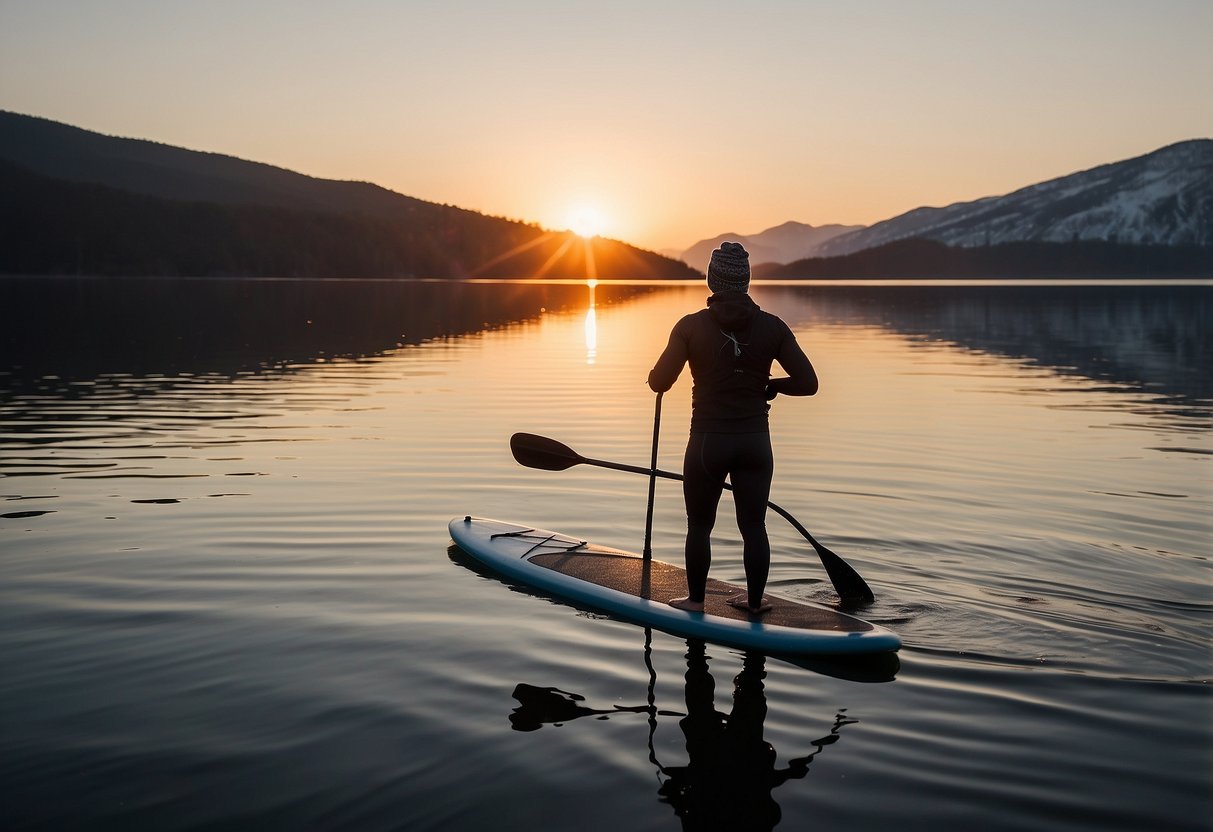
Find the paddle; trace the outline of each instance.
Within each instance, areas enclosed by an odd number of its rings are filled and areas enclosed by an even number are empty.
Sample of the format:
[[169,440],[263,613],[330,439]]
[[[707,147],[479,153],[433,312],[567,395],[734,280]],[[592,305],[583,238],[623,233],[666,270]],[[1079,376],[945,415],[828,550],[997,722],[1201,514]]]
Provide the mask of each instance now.
[[[542,436],[516,432],[509,441],[515,460],[524,466],[542,470],[561,471],[579,464],[586,464],[609,469],[678,481],[684,480],[681,475],[654,468],[646,468],[584,457],[562,443]],[[839,556],[818,542],[791,514],[772,502],[767,502],[768,507],[789,522],[815,549],[843,605],[849,607],[870,603],[874,600],[873,592],[859,574]],[[724,489],[732,490],[730,483],[724,483]]]

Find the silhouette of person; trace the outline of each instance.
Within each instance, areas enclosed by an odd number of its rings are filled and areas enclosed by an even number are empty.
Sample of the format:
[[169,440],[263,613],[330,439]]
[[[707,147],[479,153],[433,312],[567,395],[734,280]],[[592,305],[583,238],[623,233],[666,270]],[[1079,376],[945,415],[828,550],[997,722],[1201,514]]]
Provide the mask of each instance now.
[[[685,316],[675,324],[667,345],[650,372],[647,383],[654,392],[663,393],[671,388],[688,362],[693,380],[690,432],[683,467],[687,530],[684,553],[689,595],[670,600],[671,605],[691,612],[702,612],[711,557],[711,534],[726,476],[731,479],[737,523],[743,539],[743,556],[748,592],[728,598],[728,603],[759,615],[771,608],[764,596],[771,554],[764,520],[773,472],[773,455],[768,425],[769,403],[776,395],[811,396],[819,390],[816,372],[788,326],[778,317],[760,309],[749,295],[750,270],[748,254],[740,243],[724,242],[712,254],[706,281],[713,294],[708,298],[706,308]],[[771,379],[772,363],[777,361],[789,376]]]

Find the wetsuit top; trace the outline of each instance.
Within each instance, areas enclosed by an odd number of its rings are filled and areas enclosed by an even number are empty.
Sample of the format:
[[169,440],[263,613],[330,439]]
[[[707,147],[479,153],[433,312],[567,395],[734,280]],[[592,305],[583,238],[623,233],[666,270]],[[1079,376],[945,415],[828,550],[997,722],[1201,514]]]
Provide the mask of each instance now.
[[[649,375],[648,384],[656,393],[671,389],[686,362],[690,364],[693,381],[691,431],[707,433],[747,433],[768,431],[768,400],[776,394],[813,395],[819,386],[816,373],[788,326],[781,319],[760,309],[747,293],[727,291],[710,296],[705,309],[685,316],[673,328],[667,346]],[[772,362],[777,360],[790,377],[770,380]]]

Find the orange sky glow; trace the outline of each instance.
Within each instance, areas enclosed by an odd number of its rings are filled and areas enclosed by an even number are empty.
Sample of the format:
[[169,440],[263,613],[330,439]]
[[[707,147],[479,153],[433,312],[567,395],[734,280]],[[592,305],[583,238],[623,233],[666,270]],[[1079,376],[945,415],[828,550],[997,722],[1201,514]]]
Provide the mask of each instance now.
[[722,3],[432,2],[277,2],[181,4],[131,0],[44,5],[0,0],[0,109],[43,116],[99,131],[239,156],[322,177],[368,180],[405,194],[560,229],[602,234],[656,250],[685,248],[699,239],[726,232],[751,233],[785,222],[868,224],[914,208],[1004,193],[1045,179],[1147,152],[1175,141],[1213,135],[1213,5],[1204,0],[1016,2]]

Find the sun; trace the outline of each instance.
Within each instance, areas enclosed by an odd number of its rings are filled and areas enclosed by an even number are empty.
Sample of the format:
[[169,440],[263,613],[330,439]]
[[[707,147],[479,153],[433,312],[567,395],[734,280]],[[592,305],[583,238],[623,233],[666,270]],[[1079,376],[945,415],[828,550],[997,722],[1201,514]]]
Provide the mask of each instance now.
[[566,216],[566,225],[568,229],[583,238],[589,239],[600,235],[604,232],[607,223],[601,211],[591,205],[578,205],[569,210]]

